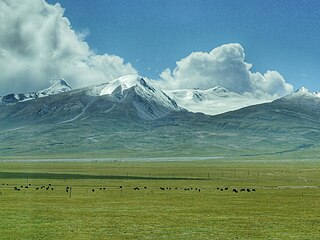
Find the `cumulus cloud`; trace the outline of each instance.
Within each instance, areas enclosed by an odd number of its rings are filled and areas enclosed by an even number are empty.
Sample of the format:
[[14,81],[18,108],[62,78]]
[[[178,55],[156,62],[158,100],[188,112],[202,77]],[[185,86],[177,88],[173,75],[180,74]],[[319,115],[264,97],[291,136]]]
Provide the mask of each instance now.
[[172,72],[170,69],[165,69],[160,75],[162,80],[160,84],[168,89],[197,88],[204,89],[208,89],[219,85],[237,93],[255,93],[260,95],[277,96],[282,96],[292,91],[293,87],[285,81],[281,74],[275,71],[268,71],[264,74],[257,72],[251,72],[252,65],[246,62],[245,61],[245,55],[243,47],[239,44],[235,43],[226,44],[216,48],[209,52],[194,52],[177,62],[175,68]]
[[43,88],[48,87],[50,80],[57,78],[65,78],[72,87],[76,88],[102,82],[106,82],[126,74],[137,74],[137,72],[130,63],[125,63],[123,59],[118,56],[110,55],[106,54],[102,55],[98,55],[91,51],[88,45],[84,40],[88,32],[87,30],[77,34],[72,28],[68,19],[63,16],[65,10],[58,4],[52,5],[47,3],[43,0],[0,0],[0,95],[11,92],[20,92],[31,91]]

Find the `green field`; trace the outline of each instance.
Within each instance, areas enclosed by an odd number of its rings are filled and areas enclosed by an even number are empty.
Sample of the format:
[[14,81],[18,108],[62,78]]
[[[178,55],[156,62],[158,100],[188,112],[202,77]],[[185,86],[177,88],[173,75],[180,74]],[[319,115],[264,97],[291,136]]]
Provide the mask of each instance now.
[[[172,161],[168,162],[128,161],[101,161],[97,160],[78,162],[49,161],[45,162],[15,161],[0,161],[0,239],[210,239],[320,239],[320,162],[315,160],[294,161],[277,159],[262,161],[262,159],[216,159],[201,161]],[[72,187],[71,191],[66,192],[66,187]],[[236,188],[238,193],[232,192]]]

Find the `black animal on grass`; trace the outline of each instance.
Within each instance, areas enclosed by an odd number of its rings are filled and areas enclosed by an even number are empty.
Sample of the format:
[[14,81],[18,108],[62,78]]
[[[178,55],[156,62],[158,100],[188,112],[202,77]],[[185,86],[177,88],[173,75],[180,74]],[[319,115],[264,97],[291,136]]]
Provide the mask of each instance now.
[[257,190],[253,189],[251,190],[254,192]]
[[92,189],[92,192],[95,192],[95,189]]
[[233,189],[233,192],[238,193],[238,190],[237,189]]
[[247,189],[247,192],[250,192],[250,189]]
[[140,190],[139,187],[135,187],[134,190]]
[[227,192],[228,188],[228,187],[226,187],[225,189]]
[[160,190],[164,191],[165,189],[166,188],[160,187]]
[[242,192],[243,192],[246,190],[244,189],[239,190]]

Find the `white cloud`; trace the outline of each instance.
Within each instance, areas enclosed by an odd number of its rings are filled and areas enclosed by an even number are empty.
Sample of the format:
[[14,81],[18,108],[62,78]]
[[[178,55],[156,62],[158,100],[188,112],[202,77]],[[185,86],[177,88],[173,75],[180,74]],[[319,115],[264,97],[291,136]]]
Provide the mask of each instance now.
[[226,44],[216,48],[209,52],[194,52],[177,62],[174,70],[166,69],[159,75],[163,81],[159,84],[168,89],[180,89],[193,88],[208,89],[219,85],[224,87],[231,91],[238,93],[257,93],[258,95],[281,96],[290,92],[294,89],[291,84],[286,83],[281,74],[275,71],[268,71],[264,74],[258,73],[252,73],[250,70],[252,66],[251,64],[245,62],[245,55],[243,47],[239,44],[235,43]]
[[105,82],[126,74],[137,74],[137,71],[132,67],[130,63],[124,63],[123,59],[117,56],[105,54],[103,55],[98,55],[91,51],[87,43],[83,39],[89,34],[88,30],[78,33],[73,30],[68,19],[63,16],[64,10],[59,4],[51,5],[42,0],[0,0],[0,95],[12,92],[18,92],[31,91],[47,87],[49,83],[53,78],[62,77],[66,79],[72,87],[76,88],[96,83]]

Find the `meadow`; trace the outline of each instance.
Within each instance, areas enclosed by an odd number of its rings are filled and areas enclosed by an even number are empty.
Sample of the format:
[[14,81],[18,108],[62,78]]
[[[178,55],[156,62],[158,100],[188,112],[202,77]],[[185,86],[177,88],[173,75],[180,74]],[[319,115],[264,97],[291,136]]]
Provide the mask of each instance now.
[[288,159],[270,159],[266,161],[256,158],[230,159],[193,161],[127,161],[123,160],[111,161],[92,160],[68,162],[53,160],[32,162],[28,161],[0,160],[0,239],[211,239],[320,239],[320,161],[314,160],[292,161]]

